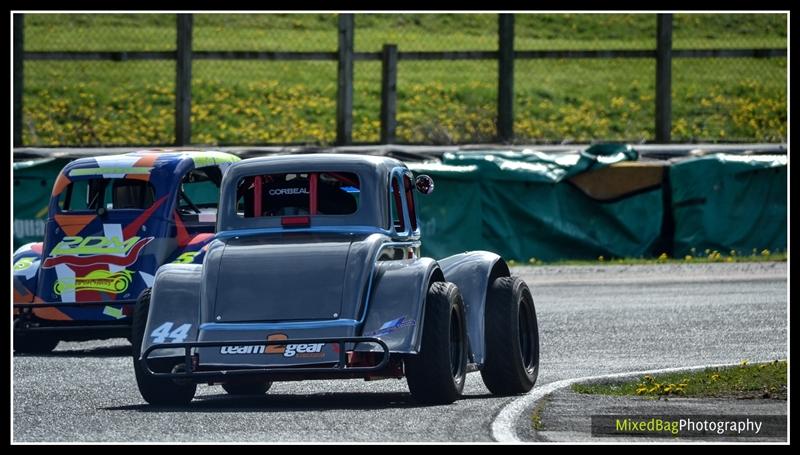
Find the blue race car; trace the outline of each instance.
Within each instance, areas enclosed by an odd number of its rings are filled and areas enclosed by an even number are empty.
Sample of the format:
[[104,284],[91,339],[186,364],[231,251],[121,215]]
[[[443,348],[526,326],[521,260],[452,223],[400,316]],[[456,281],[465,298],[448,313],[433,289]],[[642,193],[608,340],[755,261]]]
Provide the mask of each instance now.
[[240,158],[227,153],[190,151],[143,151],[129,154],[78,159],[67,164],[57,177],[50,200],[44,241],[21,246],[14,254],[13,277],[14,301],[14,351],[21,353],[48,353],[62,340],[83,340],[130,336],[132,315],[138,296],[152,285],[156,271],[162,264],[201,262],[207,245],[214,233],[219,189],[225,170]]

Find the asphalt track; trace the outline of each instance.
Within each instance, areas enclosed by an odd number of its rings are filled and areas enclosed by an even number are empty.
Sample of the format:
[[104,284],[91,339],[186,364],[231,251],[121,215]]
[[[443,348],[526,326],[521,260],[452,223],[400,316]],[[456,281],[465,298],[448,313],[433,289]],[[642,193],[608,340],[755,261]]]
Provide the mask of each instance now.
[[[366,382],[360,380],[277,383],[264,398],[231,398],[219,387],[199,386],[197,397],[188,407],[173,409],[147,406],[136,391],[128,343],[124,339],[95,342],[61,343],[51,356],[14,356],[13,361],[13,441],[165,441],[228,442],[263,441],[329,442],[338,441],[492,441],[492,426],[498,414],[516,398],[490,396],[478,373],[468,375],[464,398],[451,406],[418,406],[410,396],[404,379]],[[787,358],[787,263],[734,263],[728,264],[572,267],[521,267],[514,270],[532,286],[541,333],[541,368],[537,387],[568,378],[651,369]],[[526,410],[514,424],[520,437],[525,438],[529,415]]]

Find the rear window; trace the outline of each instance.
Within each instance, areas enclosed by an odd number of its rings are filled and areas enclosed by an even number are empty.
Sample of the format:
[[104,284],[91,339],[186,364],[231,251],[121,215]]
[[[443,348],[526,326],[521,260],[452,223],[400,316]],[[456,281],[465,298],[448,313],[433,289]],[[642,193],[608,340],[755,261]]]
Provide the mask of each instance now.
[[[191,170],[182,179],[180,189],[196,207],[203,208],[217,208],[219,199],[219,189],[222,178],[222,171],[217,167],[204,167]],[[179,201],[179,207],[186,208],[187,202],[184,198]]]
[[101,207],[108,209],[147,209],[154,203],[155,193],[153,186],[148,181],[121,178],[115,179],[94,179],[78,180],[71,182],[61,194],[59,200],[59,207],[63,212],[96,210]]
[[345,172],[311,172],[303,173],[268,174],[244,177],[237,184],[237,214],[245,218],[271,216],[316,215],[347,215],[355,213],[358,209],[360,196],[360,182],[356,174]]

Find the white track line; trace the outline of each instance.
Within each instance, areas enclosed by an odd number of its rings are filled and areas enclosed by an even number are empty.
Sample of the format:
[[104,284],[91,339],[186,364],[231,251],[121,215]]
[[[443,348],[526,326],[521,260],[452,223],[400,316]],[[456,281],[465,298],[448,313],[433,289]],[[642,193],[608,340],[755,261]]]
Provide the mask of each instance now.
[[723,367],[738,366],[739,362],[726,364],[705,365],[686,367],[679,367],[651,370],[645,370],[566,379],[549,383],[534,389],[530,392],[510,402],[497,415],[491,426],[491,433],[494,440],[500,442],[510,442],[515,443],[522,442],[516,432],[515,423],[524,411],[534,406],[537,401],[559,389],[570,386],[575,383],[614,379],[621,379],[648,374],[659,374],[683,371],[690,371]]

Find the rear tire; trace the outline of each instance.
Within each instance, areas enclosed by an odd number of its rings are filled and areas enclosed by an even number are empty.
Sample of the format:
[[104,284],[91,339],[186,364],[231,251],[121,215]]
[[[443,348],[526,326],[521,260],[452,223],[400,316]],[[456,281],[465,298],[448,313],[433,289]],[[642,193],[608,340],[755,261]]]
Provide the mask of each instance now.
[[[192,400],[196,392],[196,383],[185,383],[179,384],[171,379],[167,379],[154,377],[145,371],[139,359],[147,322],[151,293],[151,289],[146,289],[140,296],[137,302],[132,325],[133,345],[133,364],[138,388],[143,398],[151,405],[170,406],[186,405]],[[169,371],[176,367],[182,366],[183,362],[177,360],[159,369],[163,368]]]
[[538,326],[533,299],[527,284],[518,277],[498,277],[489,287],[485,312],[485,327],[486,355],[481,374],[484,383],[494,395],[511,395],[529,392],[538,377],[539,363],[539,343]]
[[413,397],[420,402],[427,404],[448,404],[457,400],[462,394],[466,376],[467,350],[466,324],[464,306],[461,294],[454,283],[436,282],[429,287],[425,305],[421,346],[419,354],[408,357],[405,362],[405,372],[409,388]]
[[24,354],[45,354],[51,352],[60,342],[59,338],[52,334],[44,333],[30,333],[15,333],[13,336],[13,346],[14,352]]
[[227,383],[222,384],[222,387],[228,394],[236,396],[253,395],[265,395],[273,383],[270,381],[259,381],[257,382]]

